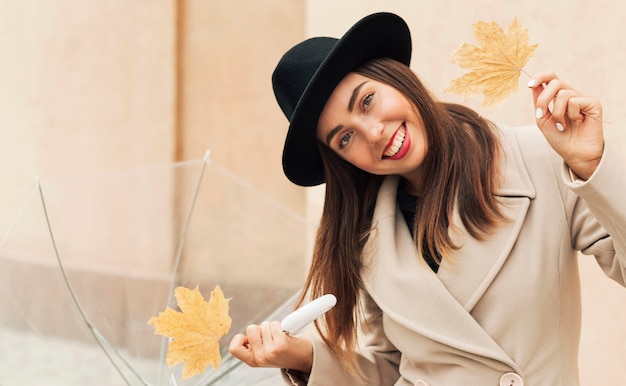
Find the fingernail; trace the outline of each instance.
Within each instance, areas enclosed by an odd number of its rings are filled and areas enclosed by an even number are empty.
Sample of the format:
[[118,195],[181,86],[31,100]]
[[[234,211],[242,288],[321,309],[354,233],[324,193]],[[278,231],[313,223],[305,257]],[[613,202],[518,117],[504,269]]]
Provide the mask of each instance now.
[[565,131],[564,130],[564,127],[558,122],[557,121],[556,126],[557,130],[561,132]]
[[530,87],[534,87],[536,85],[536,81],[535,79],[531,79],[528,83],[527,86]]
[[538,119],[542,118],[544,114],[543,113],[542,109],[540,107],[536,109],[536,118]]

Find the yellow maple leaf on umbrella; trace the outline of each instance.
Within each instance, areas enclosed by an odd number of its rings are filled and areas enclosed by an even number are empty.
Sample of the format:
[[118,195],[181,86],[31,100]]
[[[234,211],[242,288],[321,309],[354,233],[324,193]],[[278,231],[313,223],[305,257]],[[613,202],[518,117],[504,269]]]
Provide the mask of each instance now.
[[474,25],[474,34],[480,47],[465,43],[454,52],[452,56],[453,63],[471,71],[452,81],[450,85],[445,91],[461,95],[466,99],[476,95],[484,95],[482,107],[491,107],[502,103],[508,96],[517,91],[520,73],[534,52],[538,45],[529,45],[528,30],[522,27],[516,17],[506,32],[495,22],[488,23],[480,21]]
[[219,349],[219,341],[230,329],[232,321],[229,315],[229,299],[225,299],[221,289],[218,284],[212,292],[208,302],[205,301],[197,286],[194,290],[183,287],[176,287],[175,294],[178,305],[182,312],[176,311],[168,307],[164,312],[160,312],[158,317],[152,318],[147,322],[155,327],[155,334],[163,335],[172,339],[169,345],[166,358],[166,364],[170,367],[182,362],[186,362],[181,376],[182,380],[204,372],[207,366],[211,363],[216,371],[221,361]]

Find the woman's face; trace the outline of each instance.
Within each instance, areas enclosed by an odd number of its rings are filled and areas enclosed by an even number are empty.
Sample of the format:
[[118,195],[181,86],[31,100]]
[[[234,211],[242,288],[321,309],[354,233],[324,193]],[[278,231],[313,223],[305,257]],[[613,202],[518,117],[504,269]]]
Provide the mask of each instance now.
[[388,85],[356,73],[350,73],[339,83],[326,103],[318,121],[317,134],[318,139],[335,151],[339,156],[355,166],[369,173],[379,175],[388,175],[395,174],[403,176],[419,185],[419,167],[427,154],[427,144],[425,132],[420,114],[404,95],[394,88]]

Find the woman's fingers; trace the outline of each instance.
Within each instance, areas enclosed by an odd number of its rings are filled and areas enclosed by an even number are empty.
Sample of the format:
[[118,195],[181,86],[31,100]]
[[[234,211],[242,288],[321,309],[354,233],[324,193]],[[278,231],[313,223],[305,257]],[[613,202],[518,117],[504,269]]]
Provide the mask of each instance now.
[[313,349],[312,344],[308,339],[296,336],[289,336],[282,331],[280,322],[264,322],[260,325],[251,325],[246,328],[246,335],[240,334],[234,336],[229,346],[229,351],[233,356],[252,367],[268,367],[289,368],[304,371],[310,371],[312,364],[312,353]]
[[289,350],[285,339],[286,335],[282,330],[279,322],[264,322],[259,325],[249,325],[246,329],[246,335],[238,334],[231,341],[229,348],[229,352],[234,356],[249,365],[253,367],[272,366],[279,365],[285,352]]
[[260,326],[254,325],[249,325],[246,329],[246,334],[248,338],[248,341],[251,346],[258,346],[262,345],[263,341],[263,338],[262,338]]
[[261,332],[261,327],[257,325],[251,325],[246,328],[246,335],[240,334],[235,335],[231,341],[229,347],[229,351],[233,356],[252,367],[260,366],[259,357],[262,357],[262,352],[264,351],[263,338]]
[[595,171],[603,152],[602,108],[600,103],[597,99],[584,95],[580,92],[561,80],[553,72],[545,72],[533,76],[528,85],[531,89],[536,113],[535,116],[537,125],[553,148],[576,174],[584,179],[588,178]]
[[572,121],[576,120],[580,120],[584,117],[580,114],[580,110],[572,103],[577,95],[577,91],[566,89],[559,89],[555,95],[553,101],[553,105],[551,113],[557,130],[562,131],[569,127]]
[[536,110],[536,118],[541,128],[549,118],[560,125],[555,125],[559,130],[569,126],[571,121],[583,121],[587,116],[601,121],[601,107],[599,102],[594,98],[586,96],[559,79],[553,72],[545,72],[536,75],[529,81],[528,87],[532,89],[534,103]]
[[236,334],[232,339],[229,346],[229,352],[235,357],[245,363],[249,362],[251,358],[251,349],[247,335],[240,334]]
[[602,107],[600,101],[593,97],[585,96],[576,96],[578,97],[573,97],[569,100],[568,113],[569,118],[574,121],[581,121],[591,117],[599,126],[602,122]]
[[559,131],[563,131],[570,126],[571,121],[581,119],[580,110],[569,108],[571,99],[579,94],[578,92],[562,81],[553,72],[546,72],[534,76],[528,84],[532,88],[535,107],[535,117],[540,128],[545,129],[549,129],[554,128]]
[[546,124],[550,124],[559,131],[563,131],[568,124],[565,115],[567,108],[568,95],[563,92],[570,87],[563,82],[553,72],[545,72],[534,76],[531,80],[528,85],[532,89],[535,108],[535,117],[539,126],[544,129]]

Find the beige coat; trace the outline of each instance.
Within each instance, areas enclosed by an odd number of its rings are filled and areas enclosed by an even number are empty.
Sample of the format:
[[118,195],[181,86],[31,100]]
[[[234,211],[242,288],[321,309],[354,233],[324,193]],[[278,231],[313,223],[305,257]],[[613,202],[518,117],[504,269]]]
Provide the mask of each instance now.
[[369,379],[361,384],[348,375],[319,338],[314,337],[314,365],[308,381],[294,376],[295,383],[319,386],[362,385],[496,386],[549,385],[575,386],[579,384],[577,359],[581,319],[581,306],[577,251],[594,256],[606,274],[624,286],[626,279],[626,180],[624,176],[625,162],[606,144],[602,161],[593,176],[585,183],[572,182],[567,168],[551,149],[535,126],[504,130],[503,142],[505,178],[498,194],[511,221],[502,226],[484,242],[471,238],[458,221],[454,224],[461,229],[452,235],[460,247],[450,261],[445,261],[435,275],[417,255],[410,233],[396,204],[397,177],[388,177],[381,188],[374,216],[374,230],[367,244],[364,257],[366,268],[363,277],[367,293],[364,300],[369,329],[364,336],[365,343],[360,351],[360,362]]

